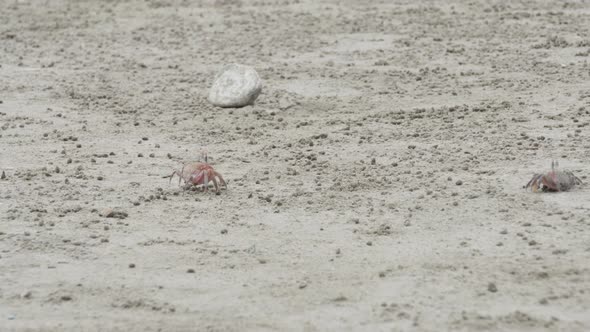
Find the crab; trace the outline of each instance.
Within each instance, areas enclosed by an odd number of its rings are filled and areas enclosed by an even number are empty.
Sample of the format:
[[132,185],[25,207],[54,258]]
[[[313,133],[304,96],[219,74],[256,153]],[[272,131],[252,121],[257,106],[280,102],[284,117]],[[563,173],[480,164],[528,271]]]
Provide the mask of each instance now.
[[525,189],[531,188],[531,191],[536,192],[540,190],[543,192],[554,192],[567,191],[573,188],[574,186],[583,184],[583,182],[570,171],[562,170],[558,170],[558,161],[552,161],[551,170],[545,173],[539,174],[535,174],[530,181],[526,184]]
[[208,158],[206,152],[201,152],[201,161],[192,162],[184,164],[181,169],[174,170],[172,174],[163,178],[170,178],[170,182],[176,174],[179,178],[179,186],[182,180],[188,186],[202,186],[203,191],[208,191],[209,183],[212,182],[215,188],[215,193],[220,193],[220,185],[227,189],[227,184],[220,173],[216,172],[211,165],[207,163]]

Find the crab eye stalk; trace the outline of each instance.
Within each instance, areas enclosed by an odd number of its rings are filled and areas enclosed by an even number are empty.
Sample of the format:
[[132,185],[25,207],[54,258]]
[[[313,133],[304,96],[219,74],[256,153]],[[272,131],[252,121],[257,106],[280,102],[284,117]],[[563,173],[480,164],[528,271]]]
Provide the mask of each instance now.
[[200,151],[200,158],[202,162],[208,163],[207,148],[202,148]]

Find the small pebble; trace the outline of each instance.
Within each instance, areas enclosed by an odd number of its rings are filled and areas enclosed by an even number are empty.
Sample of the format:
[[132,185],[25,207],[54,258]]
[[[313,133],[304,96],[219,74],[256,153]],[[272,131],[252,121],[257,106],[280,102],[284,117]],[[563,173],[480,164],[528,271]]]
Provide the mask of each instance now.
[[495,283],[490,282],[487,287],[488,291],[494,293],[498,291],[497,286],[496,287]]

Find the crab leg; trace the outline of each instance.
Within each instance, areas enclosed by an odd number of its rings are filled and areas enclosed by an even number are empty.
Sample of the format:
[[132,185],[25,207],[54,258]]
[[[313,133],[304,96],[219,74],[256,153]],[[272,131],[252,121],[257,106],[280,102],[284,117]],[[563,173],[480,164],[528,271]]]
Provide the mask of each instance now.
[[169,178],[167,177],[171,178],[169,180],[169,184],[170,184],[172,179],[177,173],[178,172],[174,171],[173,172],[170,176],[166,176],[163,178]]
[[209,182],[208,173],[209,173],[208,171],[204,171],[204,178],[203,185],[204,191],[208,191]]
[[570,179],[571,177],[574,183],[575,181],[575,183],[580,185],[583,184],[583,183],[580,178],[579,178],[572,173],[571,172],[567,172],[567,173],[570,177]]
[[184,180],[185,184],[187,182],[186,178],[184,174],[184,170],[186,166],[187,165],[183,165],[183,166],[180,173],[178,174],[178,171],[177,174],[179,175],[179,187],[180,185],[182,180]]
[[215,191],[217,194],[220,190],[219,189],[219,185],[217,179],[214,177],[212,177],[212,181],[214,185],[215,189]]
[[543,175],[541,174],[535,174],[530,181],[526,184],[525,189],[529,189],[527,188],[531,187],[532,191],[536,191],[536,187],[538,187],[538,183],[537,185],[538,179]]
[[225,180],[223,178],[218,172],[215,171],[213,172],[215,176],[219,178],[220,183],[227,189],[227,184]]

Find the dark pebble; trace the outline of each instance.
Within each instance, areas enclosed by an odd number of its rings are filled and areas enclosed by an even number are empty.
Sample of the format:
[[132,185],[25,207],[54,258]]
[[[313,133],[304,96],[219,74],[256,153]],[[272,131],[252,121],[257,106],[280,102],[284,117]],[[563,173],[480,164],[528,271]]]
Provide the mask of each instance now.
[[495,283],[489,283],[487,288],[489,292],[490,292],[494,293],[498,291],[497,286],[496,287]]

